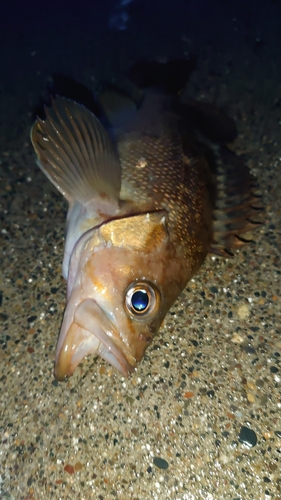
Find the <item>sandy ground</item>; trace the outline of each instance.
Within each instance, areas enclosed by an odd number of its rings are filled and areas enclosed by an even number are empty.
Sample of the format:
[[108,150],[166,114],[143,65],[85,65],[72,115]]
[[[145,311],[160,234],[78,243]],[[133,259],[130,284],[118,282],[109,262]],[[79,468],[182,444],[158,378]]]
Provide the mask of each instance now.
[[[281,321],[280,292],[281,204],[281,70],[280,3],[265,1],[260,3],[242,2],[173,2],[169,3],[140,1],[134,5],[131,22],[126,32],[108,31],[107,24],[113,3],[104,1],[102,9],[84,1],[65,10],[59,2],[44,8],[43,3],[27,2],[22,8],[7,2],[1,21],[0,125],[1,225],[1,318],[0,419],[1,436],[0,459],[0,498],[14,500],[105,499],[250,500],[281,499]],[[187,95],[212,101],[225,108],[236,121],[239,135],[232,147],[252,169],[261,187],[265,224],[254,234],[255,242],[236,253],[232,260],[208,257],[200,272],[189,284],[167,316],[163,329],[130,379],[126,380],[100,359],[87,359],[66,383],[58,383],[53,377],[55,348],[65,303],[65,283],[61,275],[66,204],[36,166],[29,138],[32,114],[54,71],[64,72],[91,88],[99,78],[126,70],[138,58],[166,58],[187,56],[191,51],[198,55],[198,66],[186,90]]]

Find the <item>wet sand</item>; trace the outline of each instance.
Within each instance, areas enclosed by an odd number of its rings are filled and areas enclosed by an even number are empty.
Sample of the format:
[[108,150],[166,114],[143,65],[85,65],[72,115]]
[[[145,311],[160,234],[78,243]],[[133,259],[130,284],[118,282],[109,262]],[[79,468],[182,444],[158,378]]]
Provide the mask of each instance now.
[[[0,498],[14,500],[99,499],[256,500],[281,499],[281,304],[280,276],[281,222],[281,38],[278,25],[281,15],[279,3],[244,3],[200,2],[193,7],[184,2],[166,5],[156,2],[152,7],[144,0],[136,4],[127,32],[109,31],[107,25],[112,3],[106,1],[102,13],[86,2],[65,11],[59,4],[42,11],[42,5],[30,2],[21,11],[10,3],[5,7],[5,21],[0,32],[1,54],[0,100],[1,308],[0,426],[1,430],[0,465]],[[191,52],[198,56],[198,65],[183,95],[214,102],[235,119],[239,134],[231,147],[252,170],[260,186],[264,208],[264,225],[253,234],[254,242],[227,259],[209,256],[198,274],[191,281],[167,316],[163,328],[134,374],[127,381],[101,359],[87,358],[67,382],[59,383],[53,377],[55,349],[65,303],[66,284],[61,276],[66,204],[37,167],[29,138],[32,115],[55,70],[68,75],[92,89],[101,78],[112,78],[117,72],[124,73],[133,62],[141,58],[160,58],[187,57]]]

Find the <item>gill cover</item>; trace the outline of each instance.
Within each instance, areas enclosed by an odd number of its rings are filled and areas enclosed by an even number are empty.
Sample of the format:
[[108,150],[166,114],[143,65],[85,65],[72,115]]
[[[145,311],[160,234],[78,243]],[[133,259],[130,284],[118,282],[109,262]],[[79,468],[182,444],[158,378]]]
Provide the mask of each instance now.
[[[139,254],[145,259],[153,258],[157,267],[157,257],[169,240],[167,213],[163,210],[157,212],[138,215],[111,221],[90,232],[87,240],[86,235],[83,244],[78,242],[71,259],[69,280],[73,283],[65,312],[57,347],[55,370],[56,377],[61,380],[72,373],[85,356],[92,354],[99,355],[110,363],[126,377],[131,372],[143,356],[145,349],[153,337],[149,325],[155,318],[161,308],[161,295],[156,284],[146,280],[145,269],[138,269],[137,263]],[[133,292],[138,289],[138,283],[142,283],[140,288],[149,294],[149,305],[145,311],[134,311],[128,302],[129,292],[133,285]],[[111,281],[105,296],[96,291],[98,281],[107,286],[102,280],[108,278],[109,256],[116,268],[113,272],[116,282]],[[132,260],[124,262],[127,273],[118,270],[118,261],[115,257],[122,249],[126,258]],[[138,278],[132,282],[131,269]],[[101,277],[99,265],[105,270]],[[92,269],[97,265],[96,274],[92,274]],[[113,305],[114,299],[118,305],[115,310]],[[114,279],[110,275],[109,280]]]

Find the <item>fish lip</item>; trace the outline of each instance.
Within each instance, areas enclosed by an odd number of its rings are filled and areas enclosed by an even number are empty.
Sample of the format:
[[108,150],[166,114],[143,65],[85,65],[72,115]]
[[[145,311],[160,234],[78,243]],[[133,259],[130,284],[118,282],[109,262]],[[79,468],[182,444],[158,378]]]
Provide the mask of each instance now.
[[[86,299],[77,306],[74,314],[74,318],[68,330],[63,343],[57,352],[54,372],[56,379],[63,380],[67,377],[73,374],[76,368],[85,356],[94,352],[114,366],[123,376],[128,377],[131,372],[135,369],[136,361],[120,337],[116,328],[99,305],[98,305],[94,299]],[[93,342],[96,347],[91,349]],[[90,345],[87,350],[87,343]]]

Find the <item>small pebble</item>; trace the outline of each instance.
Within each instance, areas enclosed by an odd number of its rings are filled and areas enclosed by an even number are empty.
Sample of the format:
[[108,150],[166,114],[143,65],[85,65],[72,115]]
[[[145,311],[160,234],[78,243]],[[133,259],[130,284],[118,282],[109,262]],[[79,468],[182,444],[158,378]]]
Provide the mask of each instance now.
[[191,339],[190,342],[196,347],[199,345],[197,340],[193,339]]
[[248,392],[247,394],[247,398],[250,403],[254,403],[255,401],[255,397],[252,393]]
[[260,400],[260,404],[261,406],[265,406],[266,405],[268,401],[268,397],[267,394],[265,394],[261,396]]
[[190,391],[188,391],[184,393],[183,397],[187,399],[188,398],[192,398],[194,395],[194,393]]
[[260,388],[264,387],[264,381],[262,379],[258,379],[257,381],[256,379],[256,385],[259,389]]
[[242,426],[239,435],[238,440],[245,445],[250,448],[256,445],[257,443],[257,436],[255,432],[251,429],[245,426]]
[[238,312],[237,310],[238,315],[241,319],[245,319],[249,317],[250,313],[249,307],[245,304],[244,304],[240,306],[239,305]]
[[213,302],[211,300],[207,299],[205,299],[203,303],[203,306],[208,307],[209,307],[213,306]]
[[153,460],[154,465],[159,468],[162,469],[167,469],[168,467],[168,462],[160,457],[154,457]]
[[29,317],[28,316],[27,321],[30,323],[34,322],[37,318],[37,315],[33,315]]
[[251,391],[255,392],[257,389],[256,385],[252,382],[248,381],[247,384],[247,386],[250,390]]
[[239,335],[238,333],[234,333],[233,337],[231,339],[232,342],[235,343],[239,344],[243,343],[244,339],[245,340],[243,336]]
[[272,431],[267,431],[263,432],[263,437],[266,439],[272,439],[273,437],[273,435]]
[[254,348],[250,345],[245,345],[247,346],[243,346],[245,347],[243,348],[246,353],[249,354],[256,354],[256,352]]
[[70,474],[74,474],[75,471],[73,466],[69,464],[67,464],[66,466],[65,464],[64,471],[65,471],[69,473]]

